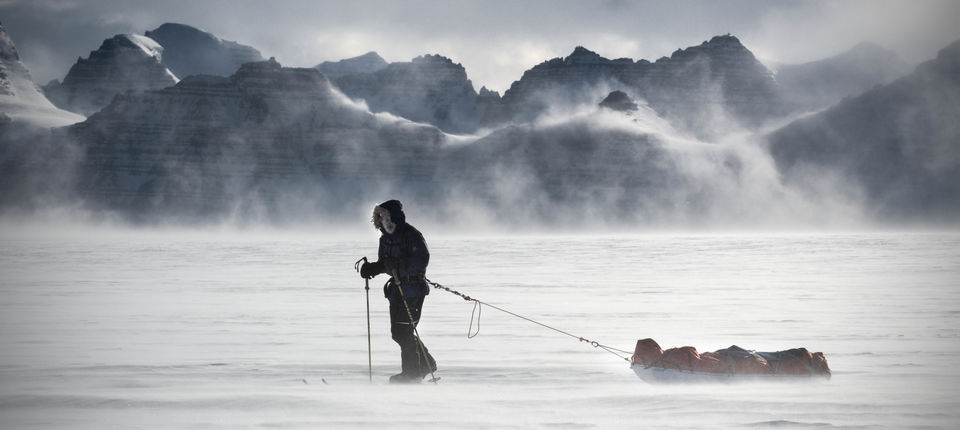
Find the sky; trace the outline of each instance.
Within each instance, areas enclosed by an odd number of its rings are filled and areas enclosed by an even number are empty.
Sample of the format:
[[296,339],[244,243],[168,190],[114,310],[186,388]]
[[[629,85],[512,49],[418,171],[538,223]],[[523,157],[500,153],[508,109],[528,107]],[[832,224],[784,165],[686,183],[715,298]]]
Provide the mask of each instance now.
[[839,53],[865,40],[892,49],[908,62],[917,63],[933,58],[937,51],[960,37],[960,0],[926,0],[758,1],[736,0],[700,1],[556,0],[412,1],[376,0],[329,1],[315,0],[152,0],[0,0],[0,20],[17,46],[22,59],[40,85],[54,78],[62,79],[78,57],[87,57],[103,40],[119,33],[142,33],[170,21],[198,27],[225,39],[250,45],[287,66],[313,66],[322,61],[349,58],[374,50],[389,61],[406,61],[423,54],[441,54],[463,65],[477,90],[482,86],[502,92],[528,68],[551,58],[567,56],[576,46],[584,46],[608,58],[657,59],[681,48],[700,44],[714,35],[730,33],[738,37],[757,57],[768,64],[809,62]]

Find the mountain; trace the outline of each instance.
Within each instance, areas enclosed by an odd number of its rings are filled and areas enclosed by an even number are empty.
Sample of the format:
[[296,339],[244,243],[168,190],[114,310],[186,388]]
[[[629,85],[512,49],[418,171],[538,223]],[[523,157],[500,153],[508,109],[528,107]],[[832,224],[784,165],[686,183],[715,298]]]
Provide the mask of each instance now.
[[114,96],[132,90],[137,91],[163,88],[175,84],[178,78],[160,62],[164,49],[156,42],[148,37],[132,34],[120,34],[105,40],[97,50],[91,52],[87,59],[81,58],[70,69],[62,83],[54,81],[44,87],[45,94],[57,107],[88,116],[110,103]]
[[375,52],[372,51],[360,56],[342,60],[336,62],[326,61],[314,67],[330,79],[337,78],[347,75],[366,73],[372,73],[387,67],[388,63],[380,56]]
[[726,128],[731,121],[748,128],[755,128],[769,121],[786,115],[788,110],[779,88],[770,71],[733,35],[714,36],[700,45],[675,51],[669,58],[662,58],[653,63],[641,61],[635,64],[633,72],[624,76],[624,81],[636,88],[637,93],[654,109],[680,126],[708,138],[717,131]]
[[0,24],[0,207],[7,213],[19,210],[29,217],[32,210],[39,206],[47,207],[69,201],[70,195],[64,190],[70,190],[75,182],[72,174],[79,156],[73,146],[51,137],[55,133],[50,129],[83,121],[85,117],[58,109],[43,96],[31,78],[29,71],[21,62],[16,48],[4,27]]
[[530,69],[506,91],[502,99],[511,118],[529,120],[553,108],[566,105],[593,104],[615,89],[646,101],[656,111],[687,129],[701,135],[709,135],[718,123],[726,123],[731,118],[743,126],[754,127],[787,113],[777,85],[772,75],[735,36],[715,36],[701,45],[675,51],[670,57],[664,57],[653,63],[645,60],[634,61],[628,58],[610,60],[579,46],[568,57],[549,60]]
[[633,65],[633,60],[626,58],[614,60],[607,59],[594,52],[578,45],[572,53],[565,58],[556,58],[543,62],[524,72],[520,80],[514,82],[504,95],[504,101],[509,104],[519,104],[537,97],[538,93],[560,89],[567,91],[577,89],[611,79],[616,79],[630,69]]
[[484,113],[477,103],[478,96],[462,65],[440,55],[425,55],[413,59],[409,62],[394,62],[374,72],[344,75],[333,80],[337,87],[351,98],[364,101],[373,112],[389,112],[410,120],[431,124],[445,131],[453,133],[469,133],[477,130],[479,119]]
[[[799,212],[831,213],[821,200],[863,202],[881,219],[937,216],[955,220],[960,210],[960,133],[956,119],[960,113],[960,41],[908,75],[767,134],[767,146],[741,141],[705,139],[725,126],[754,128],[785,115],[792,108],[771,73],[733,36],[720,36],[655,61],[605,58],[582,47],[530,69],[502,96],[485,88],[476,93],[462,66],[442,56],[429,55],[383,66],[371,55],[372,72],[355,62],[332,63],[352,72],[330,78],[316,68],[287,68],[272,60],[242,64],[231,76],[193,75],[165,88],[122,92],[85,121],[58,129],[20,133],[0,126],[0,208],[42,207],[50,201],[139,221],[217,222],[227,219],[253,222],[353,218],[387,195],[430,209],[433,218],[565,226],[601,223],[738,224],[797,218]],[[450,136],[474,131],[485,128],[479,136]]]
[[482,127],[496,127],[504,124],[529,122],[549,111],[595,104],[611,91],[619,90],[644,100],[658,112],[697,134],[708,135],[720,124],[726,126],[731,118],[746,127],[754,127],[787,113],[777,85],[770,72],[734,36],[716,36],[700,45],[679,51],[654,63],[626,58],[609,60],[583,47],[578,47],[567,57],[548,60],[528,70],[502,95],[483,89],[476,93],[462,66],[438,55],[425,55],[409,61],[388,64],[375,53],[336,62],[325,62],[316,67],[333,80],[336,86],[353,99],[362,100],[375,112],[388,112],[415,121],[429,123],[451,133],[471,133]]
[[621,91],[613,91],[599,103],[600,107],[623,112],[638,111],[638,105],[625,93]]
[[180,76],[203,74],[229,76],[243,63],[264,60],[256,49],[230,41],[222,40],[213,35],[183,24],[166,23],[151,31],[147,31],[145,36],[133,34],[121,34],[105,40],[97,50],[91,52],[87,59],[79,58],[62,82],[54,81],[43,87],[48,98],[58,107],[88,116],[106,106],[114,96],[132,90],[139,91],[163,88],[175,84]]
[[16,48],[2,24],[0,24],[0,131],[4,128],[4,124],[13,121],[22,122],[26,124],[43,127],[60,126],[82,121],[84,117],[58,109],[41,93],[32,79],[28,70],[21,61]]
[[503,103],[513,121],[522,122],[532,120],[555,105],[595,104],[598,95],[610,93],[609,88],[622,88],[626,86],[619,77],[632,70],[633,60],[627,58],[611,60],[578,45],[571,54],[564,58],[554,58],[539,64],[524,72],[520,80],[513,82],[509,89],[503,94]]
[[199,74],[229,76],[235,72],[242,63],[264,61],[261,53],[255,48],[232,41],[223,40],[209,33],[187,25],[174,23],[166,23],[151,31],[144,34],[164,47],[163,63],[178,77],[183,77]]
[[862,43],[841,54],[817,61],[800,64],[778,66],[775,77],[792,102],[797,104],[800,109],[809,111],[822,109],[837,103],[845,97],[858,95],[877,85],[886,84],[910,72],[910,67],[893,52],[871,43]]
[[[545,225],[581,225],[597,222],[650,222],[679,223],[724,215],[724,206],[738,201],[736,184],[753,181],[741,167],[750,161],[731,147],[677,139],[669,123],[645,106],[626,113],[594,107],[592,111],[554,123],[507,126],[476,140],[450,137],[434,127],[367,111],[343,96],[314,68],[286,68],[274,61],[244,64],[231,78],[195,74],[166,89],[118,94],[112,103],[83,122],[60,130],[44,142],[70,142],[75,153],[55,171],[64,172],[54,184],[73,184],[59,194],[94,213],[114,212],[135,222],[217,222],[225,220],[280,223],[293,220],[347,218],[368,210],[369,203],[390,195],[416,206],[431,207],[433,219],[451,217]],[[53,194],[31,184],[48,173],[22,169],[0,185],[14,188],[0,197],[0,206],[12,206],[11,198]],[[761,207],[751,202],[736,207]]]
[[377,117],[341,96],[318,70],[311,68],[286,68],[272,60],[244,64],[232,76],[190,75],[174,86],[154,91],[124,93],[86,121],[69,128],[67,134],[84,152],[76,187],[91,208],[121,211],[135,219],[155,219],[167,216],[179,219],[221,219],[227,216],[249,219],[268,218],[272,221],[354,209],[364,196],[426,179],[442,135],[436,128]]
[[855,97],[850,98],[818,114],[796,121],[768,136],[770,150],[786,182],[817,190],[811,179],[836,178],[841,187],[852,186],[854,194],[865,200],[878,216],[886,218],[910,218],[918,215],[953,220],[960,216],[960,119],[960,40],[939,51],[935,59],[920,65],[909,75]]

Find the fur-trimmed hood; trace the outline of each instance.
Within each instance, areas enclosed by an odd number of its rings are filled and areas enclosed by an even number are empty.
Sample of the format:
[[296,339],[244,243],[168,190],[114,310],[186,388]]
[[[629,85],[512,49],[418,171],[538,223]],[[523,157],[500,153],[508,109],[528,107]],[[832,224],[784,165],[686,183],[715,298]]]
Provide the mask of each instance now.
[[372,218],[372,222],[375,228],[387,234],[392,234],[396,231],[398,226],[405,224],[405,215],[402,210],[402,204],[397,200],[390,200],[374,207]]

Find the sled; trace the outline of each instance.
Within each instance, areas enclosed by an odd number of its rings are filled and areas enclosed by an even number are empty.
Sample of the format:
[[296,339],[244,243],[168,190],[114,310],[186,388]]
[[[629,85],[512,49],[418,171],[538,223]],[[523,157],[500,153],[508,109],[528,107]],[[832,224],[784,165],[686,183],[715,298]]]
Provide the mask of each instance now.
[[803,347],[774,352],[760,352],[744,349],[734,345],[725,349],[699,354],[695,347],[687,346],[663,350],[656,341],[650,338],[638,340],[634,354],[631,359],[631,367],[640,378],[647,382],[661,383],[684,382],[703,383],[718,382],[807,380],[818,378],[830,379],[831,373],[825,357],[821,352],[811,353]]

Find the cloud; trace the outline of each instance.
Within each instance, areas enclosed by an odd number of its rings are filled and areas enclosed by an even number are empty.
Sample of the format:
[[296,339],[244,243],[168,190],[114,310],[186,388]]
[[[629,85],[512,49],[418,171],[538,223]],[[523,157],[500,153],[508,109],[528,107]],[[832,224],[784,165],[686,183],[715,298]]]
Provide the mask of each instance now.
[[747,35],[748,47],[762,57],[788,63],[797,63],[814,60],[838,53],[863,41],[874,42],[896,51],[905,59],[912,62],[919,62],[933,58],[938,50],[960,37],[960,2],[946,0],[930,0],[910,2],[891,0],[850,0],[842,1],[796,2],[783,7],[766,10],[756,31]]
[[82,3],[78,1],[60,0],[0,0],[0,7],[6,8],[9,7],[16,7],[31,6],[36,9],[57,12],[73,10],[79,9]]
[[477,89],[483,85],[502,92],[528,68],[549,58],[566,55],[581,44],[605,56],[655,60],[679,48],[698,44],[716,34],[733,33],[763,59],[781,62],[807,61],[838,53],[863,40],[872,40],[895,50],[912,62],[927,59],[950,41],[960,38],[960,2],[939,0],[909,2],[886,0],[814,1],[623,1],[585,2],[569,0],[491,1],[336,1],[290,0],[275,2],[247,0],[166,1],[140,0],[92,0],[80,2],[61,0],[0,1],[0,15],[38,81],[62,77],[78,55],[86,55],[104,39],[121,32],[143,32],[166,22],[179,22],[203,28],[223,38],[255,46],[266,56],[274,56],[285,65],[310,66],[326,60],[337,60],[375,50],[389,61],[405,61],[426,53],[442,54],[463,64]]

